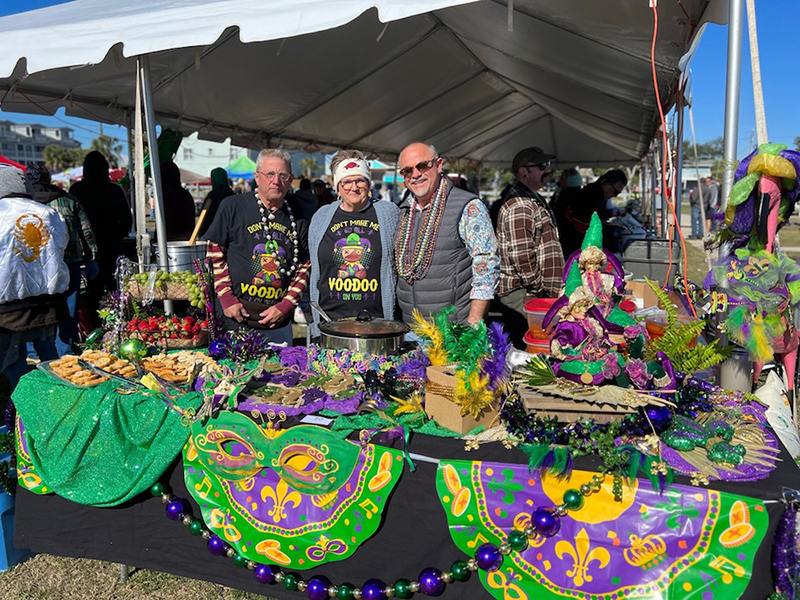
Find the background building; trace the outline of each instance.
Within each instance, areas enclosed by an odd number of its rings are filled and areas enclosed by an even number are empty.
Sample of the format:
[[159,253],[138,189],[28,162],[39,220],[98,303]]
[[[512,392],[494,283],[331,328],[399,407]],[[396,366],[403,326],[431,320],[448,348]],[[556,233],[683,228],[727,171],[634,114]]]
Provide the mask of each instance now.
[[215,142],[198,139],[197,132],[183,139],[175,157],[174,161],[180,168],[203,176],[208,177],[212,169],[219,167],[226,169],[228,165],[246,153],[251,159],[255,160],[258,152],[231,145],[229,140],[222,142]]
[[45,126],[34,123],[16,123],[3,119],[0,123],[0,154],[19,163],[29,166],[39,162],[44,162],[43,152],[46,147],[53,144],[60,146],[66,149],[80,148],[82,144],[73,138],[73,129],[65,126]]

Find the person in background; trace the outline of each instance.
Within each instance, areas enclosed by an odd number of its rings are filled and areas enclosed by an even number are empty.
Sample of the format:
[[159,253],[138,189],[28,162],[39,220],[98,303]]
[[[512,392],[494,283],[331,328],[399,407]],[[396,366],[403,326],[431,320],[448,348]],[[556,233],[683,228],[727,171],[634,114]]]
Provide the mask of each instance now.
[[700,208],[701,197],[700,190],[700,185],[699,185],[692,188],[689,192],[689,199],[691,215],[691,234],[688,239],[702,239],[701,209]]
[[[396,276],[393,259],[394,243],[400,211],[390,200],[375,200],[370,197],[370,173],[368,161],[359,150],[341,150],[331,160],[334,183],[340,202],[324,206],[316,213],[309,227],[309,248],[311,260],[310,292],[312,301],[316,301],[331,318],[354,317],[365,309],[371,316],[394,320]],[[314,337],[318,336],[319,315],[315,311],[310,334]]]
[[167,241],[186,241],[190,238],[195,226],[195,204],[191,193],[182,187],[179,167],[171,160],[161,162],[160,168],[164,207],[164,217]]
[[99,151],[93,151],[86,155],[84,162],[83,179],[72,185],[69,191],[81,204],[91,224],[98,250],[97,256],[98,276],[89,282],[87,293],[87,310],[94,320],[94,326],[99,325],[96,315],[100,300],[107,291],[116,289],[115,272],[117,259],[123,252],[123,241],[131,230],[132,224],[132,216],[123,191],[120,186],[110,181],[108,161]]
[[221,204],[224,199],[235,194],[234,190],[230,186],[225,169],[221,168],[216,168],[211,171],[210,176],[212,188],[204,200],[204,205],[208,203],[207,213],[199,231],[199,236],[203,237],[205,233],[211,225],[218,211]]
[[524,348],[523,336],[528,327],[523,305],[530,299],[540,297],[557,297],[560,291],[564,267],[564,261],[555,218],[550,207],[538,191],[545,186],[551,174],[551,162],[556,156],[545,152],[539,147],[530,147],[518,152],[512,163],[512,185],[498,214],[497,232],[500,260],[500,274],[498,288],[498,295],[503,311],[504,326],[516,348]]
[[291,344],[293,339],[290,317],[306,288],[310,266],[308,251],[308,225],[304,219],[300,219],[284,200],[292,180],[290,155],[283,150],[267,149],[259,153],[255,175],[258,186],[254,192],[229,197],[222,205],[206,236],[216,295],[218,299],[217,313],[224,330],[249,329],[257,332],[269,342]]
[[317,198],[319,207],[335,202],[335,198],[329,189],[325,181],[318,179],[314,181],[313,188],[313,192]]
[[50,360],[58,358],[55,345],[56,326],[66,311],[64,295],[69,286],[69,270],[63,258],[69,241],[68,229],[58,212],[53,208],[32,199],[33,191],[21,170],[8,166],[0,166],[0,235],[5,242],[0,248],[0,259],[4,267],[0,270],[0,370],[9,379],[12,391],[27,368],[27,342],[41,342],[42,349],[49,349],[50,354],[40,355],[40,360]]
[[404,322],[410,323],[415,307],[426,318],[443,308],[455,305],[457,322],[475,325],[484,318],[497,287],[498,267],[497,244],[488,211],[482,201],[473,194],[456,188],[443,173],[443,162],[433,145],[417,142],[406,146],[399,156],[399,172],[411,194],[401,207],[402,214],[395,241],[395,262],[399,277],[396,294]]
[[312,185],[310,179],[304,178],[300,181],[299,190],[295,195],[298,202],[302,218],[303,218],[310,222],[310,221],[319,207],[318,198],[312,190]]
[[620,170],[613,169],[608,171],[599,177],[596,181],[585,186],[581,190],[559,202],[558,214],[562,215],[561,221],[564,225],[563,231],[566,235],[562,243],[564,254],[567,258],[580,248],[593,213],[597,213],[605,226],[606,221],[617,212],[610,200],[622,193],[627,183],[627,176]]
[[713,178],[709,177],[704,180],[704,185],[702,189],[703,199],[705,205],[706,227],[706,231],[710,232],[716,230],[716,221],[714,217],[719,209],[719,188]]
[[[82,270],[86,270],[88,280],[97,275],[97,265],[95,261],[98,251],[92,226],[83,208],[75,197],[52,185],[50,171],[43,165],[35,165],[27,170],[26,177],[33,188],[33,199],[56,210],[64,221],[67,227],[69,240],[64,255],[64,260],[68,266],[70,281],[66,295],[68,313],[64,320],[59,323],[55,344],[58,356],[73,353],[73,344],[77,339],[77,299],[80,288]],[[39,344],[34,342],[34,348],[41,359],[42,352]]]

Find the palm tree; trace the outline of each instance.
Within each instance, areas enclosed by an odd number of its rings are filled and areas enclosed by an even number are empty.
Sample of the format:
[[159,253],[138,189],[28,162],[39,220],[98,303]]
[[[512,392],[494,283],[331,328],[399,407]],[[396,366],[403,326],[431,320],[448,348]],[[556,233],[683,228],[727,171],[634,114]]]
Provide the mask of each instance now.
[[315,170],[319,167],[317,160],[311,156],[303,158],[298,162],[304,177],[308,179],[311,179]]
[[107,158],[108,161],[111,168],[116,168],[119,166],[120,154],[124,146],[114,143],[120,140],[101,134],[91,142],[89,151],[97,151]]
[[52,172],[59,172],[65,169],[69,161],[69,157],[66,149],[56,144],[50,144],[43,149],[43,157],[46,167]]

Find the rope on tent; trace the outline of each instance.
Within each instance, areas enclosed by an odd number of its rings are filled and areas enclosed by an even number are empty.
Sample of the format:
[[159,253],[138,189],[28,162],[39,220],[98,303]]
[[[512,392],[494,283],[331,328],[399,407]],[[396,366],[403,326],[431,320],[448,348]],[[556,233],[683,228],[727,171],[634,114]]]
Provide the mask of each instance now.
[[657,2],[651,2],[654,17],[653,28],[653,34],[650,55],[654,89],[661,124],[662,142],[663,149],[662,156],[662,184],[661,188],[663,199],[669,207],[675,221],[670,228],[670,234],[668,239],[669,251],[669,259],[667,277],[664,286],[666,287],[670,276],[673,256],[672,247],[672,227],[677,226],[677,232],[681,242],[683,258],[684,291],[693,315],[696,319],[697,315],[689,293],[688,278],[688,258],[686,250],[686,243],[680,227],[674,205],[669,197],[666,172],[667,162],[667,154],[670,150],[666,129],[666,121],[660,97],[655,60],[655,52],[658,28],[658,21]]

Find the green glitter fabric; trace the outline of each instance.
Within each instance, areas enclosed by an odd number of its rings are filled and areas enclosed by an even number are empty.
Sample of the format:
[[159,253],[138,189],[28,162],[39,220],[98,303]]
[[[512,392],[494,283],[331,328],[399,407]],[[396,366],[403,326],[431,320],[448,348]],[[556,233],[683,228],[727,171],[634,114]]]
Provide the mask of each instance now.
[[[77,503],[103,507],[119,505],[151,487],[180,453],[189,436],[189,429],[181,424],[181,416],[168,408],[159,395],[154,393],[118,393],[119,383],[109,381],[93,388],[81,389],[60,382],[45,373],[35,371],[22,378],[12,396],[22,424],[20,445],[24,446],[36,473],[48,490]],[[200,395],[193,392],[180,397],[175,403],[183,408],[199,405]]]
[[[415,415],[399,416],[396,423],[383,419],[380,415],[373,413],[365,415],[345,416],[338,416],[331,426],[331,431],[339,437],[345,438],[355,431],[366,429],[380,429],[402,425],[407,425],[412,431],[432,436],[448,438],[459,438],[463,435],[445,428],[432,421],[420,422]],[[470,433],[476,433],[478,429],[482,430],[483,426]]]

